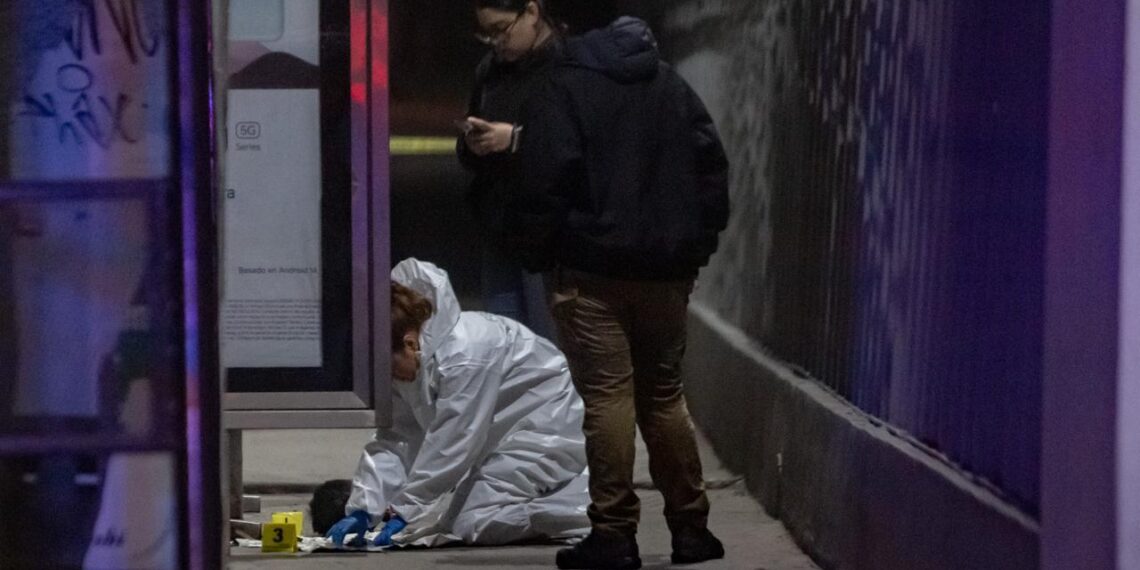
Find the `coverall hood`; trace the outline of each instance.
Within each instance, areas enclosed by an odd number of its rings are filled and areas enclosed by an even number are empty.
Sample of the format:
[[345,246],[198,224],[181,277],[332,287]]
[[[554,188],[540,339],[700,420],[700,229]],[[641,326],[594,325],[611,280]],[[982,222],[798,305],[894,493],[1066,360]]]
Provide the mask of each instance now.
[[567,42],[566,48],[571,60],[575,64],[598,71],[618,82],[626,83],[650,79],[656,75],[660,58],[655,39],[647,23],[639,19],[628,16],[622,16],[604,28],[590,31]]
[[434,311],[432,317],[425,322],[421,330],[421,363],[430,360],[435,354],[445,337],[455,328],[461,313],[460,305],[451,285],[446,271],[432,264],[420,262],[414,258],[410,258],[398,264],[392,271],[393,278],[422,295],[432,303]]

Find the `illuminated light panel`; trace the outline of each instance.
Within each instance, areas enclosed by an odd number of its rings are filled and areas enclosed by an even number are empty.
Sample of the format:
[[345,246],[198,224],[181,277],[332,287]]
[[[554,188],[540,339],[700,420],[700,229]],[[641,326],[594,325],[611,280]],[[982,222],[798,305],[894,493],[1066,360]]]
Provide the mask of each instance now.
[[446,155],[455,153],[456,138],[450,137],[407,137],[395,136],[390,138],[390,152],[391,156],[428,155]]

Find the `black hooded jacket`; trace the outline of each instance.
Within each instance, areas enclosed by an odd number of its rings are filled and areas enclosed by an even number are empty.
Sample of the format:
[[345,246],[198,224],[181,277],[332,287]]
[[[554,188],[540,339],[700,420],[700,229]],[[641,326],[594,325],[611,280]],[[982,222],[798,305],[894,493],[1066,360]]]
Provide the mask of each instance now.
[[608,27],[566,41],[565,56],[547,75],[545,85],[524,105],[519,185],[515,187],[509,211],[512,248],[531,271],[546,270],[558,265],[618,279],[661,280],[692,278],[717,248],[719,232],[725,228],[728,216],[727,159],[709,114],[692,89],[670,66],[660,60],[649,26],[639,20],[623,16]]
[[[561,38],[554,38],[519,61],[507,62],[496,59],[493,52],[487,54],[476,69],[476,78],[468,103],[467,115],[495,122],[520,123],[523,104],[538,87],[545,73],[562,54]],[[507,203],[511,185],[517,170],[519,155],[505,152],[479,157],[468,148],[461,134],[456,143],[457,155],[462,165],[474,175],[467,198],[473,208],[484,235],[492,245],[500,245],[503,228],[503,212]]]

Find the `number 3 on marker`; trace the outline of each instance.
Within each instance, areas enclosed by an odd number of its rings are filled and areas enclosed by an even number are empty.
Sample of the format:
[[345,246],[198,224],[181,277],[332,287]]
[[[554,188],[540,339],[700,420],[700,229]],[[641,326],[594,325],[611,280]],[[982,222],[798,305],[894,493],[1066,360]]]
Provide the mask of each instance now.
[[262,548],[262,552],[295,552],[297,544],[297,537],[295,524],[290,523],[267,523],[262,526],[262,537],[263,535]]

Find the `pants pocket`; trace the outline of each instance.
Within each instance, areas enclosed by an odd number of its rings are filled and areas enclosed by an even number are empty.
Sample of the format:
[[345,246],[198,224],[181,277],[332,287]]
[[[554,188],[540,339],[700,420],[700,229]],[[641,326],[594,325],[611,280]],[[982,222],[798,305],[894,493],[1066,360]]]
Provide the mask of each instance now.
[[575,353],[578,344],[578,340],[574,333],[574,328],[572,324],[575,314],[575,307],[579,299],[579,289],[575,284],[569,283],[565,276],[560,270],[556,269],[548,276],[548,301],[550,314],[553,320],[558,339],[559,348],[569,356]]

